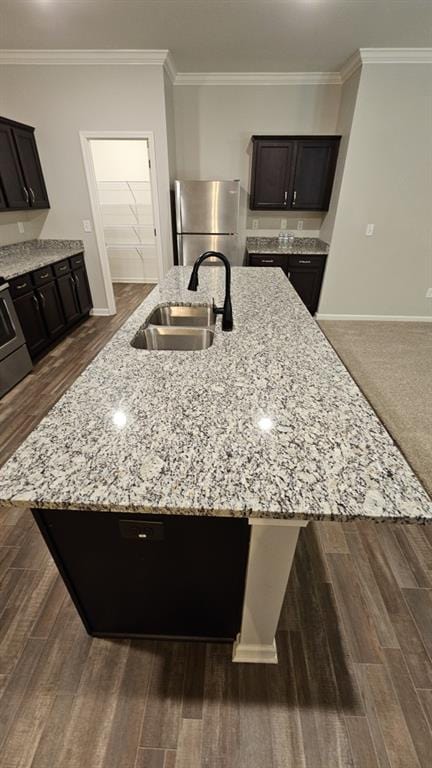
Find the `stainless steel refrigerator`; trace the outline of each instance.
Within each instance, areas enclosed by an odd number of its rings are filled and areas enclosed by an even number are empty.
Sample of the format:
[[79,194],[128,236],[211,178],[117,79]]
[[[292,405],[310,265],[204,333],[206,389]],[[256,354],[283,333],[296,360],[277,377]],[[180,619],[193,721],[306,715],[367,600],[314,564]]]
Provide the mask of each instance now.
[[[179,264],[184,265],[193,264],[198,256],[208,250],[221,251],[234,267],[243,264],[243,254],[240,253],[238,231],[240,187],[240,181],[207,181],[195,180],[189,181],[175,180],[176,223],[178,255]],[[213,264],[220,265],[221,261],[208,259],[204,264],[208,266]]]

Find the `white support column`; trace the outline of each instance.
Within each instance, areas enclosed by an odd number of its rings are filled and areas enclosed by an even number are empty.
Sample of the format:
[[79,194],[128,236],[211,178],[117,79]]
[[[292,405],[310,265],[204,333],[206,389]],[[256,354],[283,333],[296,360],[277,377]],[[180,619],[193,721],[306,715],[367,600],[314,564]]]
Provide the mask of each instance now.
[[248,560],[241,629],[233,648],[233,662],[268,663],[277,664],[277,653],[275,641],[275,634],[290,573],[300,529],[309,523],[301,520],[282,520],[248,519],[252,527]]

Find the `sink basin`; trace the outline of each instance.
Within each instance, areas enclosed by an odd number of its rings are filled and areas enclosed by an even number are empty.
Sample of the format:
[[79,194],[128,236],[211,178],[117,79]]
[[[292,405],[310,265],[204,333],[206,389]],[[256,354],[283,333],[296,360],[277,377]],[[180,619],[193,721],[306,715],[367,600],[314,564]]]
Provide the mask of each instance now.
[[147,325],[138,330],[130,343],[134,348],[148,350],[194,351],[207,349],[212,345],[214,337],[214,331],[208,327],[201,328],[197,327],[171,327],[152,325]]
[[155,307],[147,319],[146,325],[194,327],[205,327],[214,326],[215,322],[215,314],[211,305],[188,305],[162,304]]
[[166,303],[156,306],[130,342],[134,348],[152,351],[162,350],[181,351],[194,351],[205,350],[212,345],[214,338],[214,331],[216,316],[211,305],[207,304],[194,304],[182,305]]

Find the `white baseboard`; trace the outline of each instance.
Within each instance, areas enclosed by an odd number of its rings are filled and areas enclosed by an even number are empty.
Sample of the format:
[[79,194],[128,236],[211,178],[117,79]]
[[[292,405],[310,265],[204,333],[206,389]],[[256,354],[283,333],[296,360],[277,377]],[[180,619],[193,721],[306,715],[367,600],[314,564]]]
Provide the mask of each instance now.
[[278,664],[278,659],[275,641],[271,644],[265,645],[264,644],[260,645],[257,644],[249,645],[241,643],[240,636],[239,633],[233,647],[232,661],[239,663],[257,663]]
[[314,316],[316,320],[355,321],[378,321],[391,322],[389,321],[398,322],[432,322],[432,316],[417,316],[395,315],[361,315],[339,314],[328,314],[318,313]]
[[114,278],[113,276],[112,280],[113,284],[120,283],[128,283],[153,284],[157,284],[159,279],[155,277],[137,278]]
[[90,315],[95,316],[111,316],[114,314],[107,308],[92,308],[90,311]]

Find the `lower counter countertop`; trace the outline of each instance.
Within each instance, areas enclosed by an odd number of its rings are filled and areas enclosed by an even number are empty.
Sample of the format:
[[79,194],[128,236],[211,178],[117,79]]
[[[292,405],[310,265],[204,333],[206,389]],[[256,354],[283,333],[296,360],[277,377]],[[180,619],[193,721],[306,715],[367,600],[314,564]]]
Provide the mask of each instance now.
[[35,270],[49,265],[83,252],[83,240],[34,240],[0,247],[0,277],[9,280]]
[[246,249],[249,255],[258,254],[264,255],[267,254],[277,254],[286,255],[295,254],[323,256],[328,254],[329,250],[328,244],[316,237],[305,237],[295,237],[292,243],[282,241],[277,237],[248,237],[246,240]]
[[165,302],[200,303],[213,299],[221,305],[224,293],[224,269],[201,268],[197,294],[187,291],[190,267],[175,267],[142,303],[0,471],[0,505],[5,506],[249,517],[269,519],[327,519],[346,520],[362,517],[379,520],[432,521],[432,501],[280,269],[233,268],[232,275],[233,333],[222,333],[218,318],[213,346],[202,352],[149,352],[133,348],[129,342],[155,305]]

